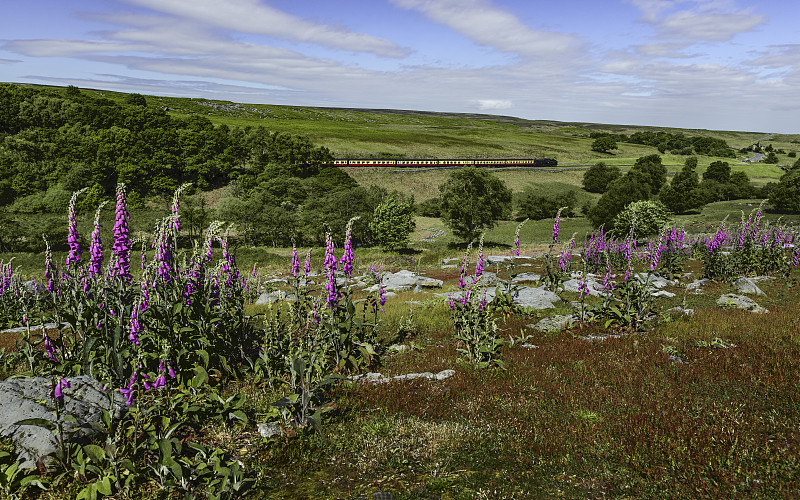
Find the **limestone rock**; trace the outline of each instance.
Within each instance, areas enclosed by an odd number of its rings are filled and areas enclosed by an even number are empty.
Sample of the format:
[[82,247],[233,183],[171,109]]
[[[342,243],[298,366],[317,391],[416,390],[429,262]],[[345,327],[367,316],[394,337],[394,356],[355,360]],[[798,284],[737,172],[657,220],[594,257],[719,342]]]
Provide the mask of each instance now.
[[[46,428],[34,425],[16,425],[21,421],[34,418],[46,420],[55,425],[54,403],[52,396],[51,380],[47,378],[29,378],[27,379],[13,379],[0,382],[0,434],[11,439],[15,445],[22,468],[35,468],[38,459],[47,455],[52,455],[60,452],[60,447],[53,433]],[[102,411],[110,409],[109,394],[103,391],[102,384],[88,375],[65,379],[71,387],[63,389],[65,408],[61,419],[66,435],[70,435],[74,430],[73,438],[78,439],[94,434],[91,424],[101,422]],[[124,397],[117,391],[112,391],[114,417],[118,419],[127,411]],[[77,424],[64,420],[64,415],[74,415]]]
[[288,293],[284,291],[278,290],[274,290],[274,291],[262,293],[256,301],[255,303],[256,305],[267,304],[282,300],[289,301],[294,301],[298,298],[294,294]]
[[578,320],[578,316],[575,314],[570,314],[568,315],[556,315],[544,318],[535,324],[529,325],[532,328],[545,333],[558,332],[568,327],[572,323]]
[[512,278],[512,283],[532,282],[536,282],[540,281],[541,277],[539,274],[528,272],[524,272],[526,273],[521,273]]
[[519,306],[528,308],[541,309],[554,308],[557,303],[562,302],[558,295],[542,287],[535,288],[533,287],[522,287],[512,292],[512,301]]
[[278,436],[279,438],[283,433],[280,425],[276,423],[262,423],[258,425],[258,430],[261,436],[267,438]]
[[769,312],[767,309],[759,305],[748,297],[742,295],[730,294],[724,294],[716,301],[719,306],[726,307],[734,307],[756,313],[765,313]]
[[765,293],[759,288],[754,280],[746,277],[740,277],[733,283],[737,288],[738,293],[742,294],[753,295],[765,295]]
[[686,286],[687,291],[693,291],[696,293],[702,293],[702,287],[709,283],[711,281],[705,277],[701,279],[697,279],[690,283]]

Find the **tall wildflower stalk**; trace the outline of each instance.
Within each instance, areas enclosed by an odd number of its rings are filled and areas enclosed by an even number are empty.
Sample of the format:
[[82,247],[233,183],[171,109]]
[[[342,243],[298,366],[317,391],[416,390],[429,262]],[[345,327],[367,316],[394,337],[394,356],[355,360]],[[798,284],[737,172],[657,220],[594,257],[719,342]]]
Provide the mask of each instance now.
[[111,276],[119,278],[126,282],[131,281],[130,266],[130,259],[131,243],[128,224],[129,215],[127,209],[127,200],[124,182],[117,185],[116,196],[115,221],[114,228],[114,242],[112,248],[114,259],[111,271]]
[[80,264],[82,251],[80,247],[77,227],[76,212],[76,205],[77,197],[89,188],[84,188],[74,192],[70,199],[68,210],[68,231],[67,242],[69,247],[69,251],[66,260],[66,267],[71,268],[76,267]]
[[103,208],[108,202],[104,200],[98,207],[95,214],[93,226],[93,231],[91,235],[89,273],[90,277],[97,278],[101,276],[102,272],[102,266],[104,258],[100,233],[101,226],[100,221],[101,212]]

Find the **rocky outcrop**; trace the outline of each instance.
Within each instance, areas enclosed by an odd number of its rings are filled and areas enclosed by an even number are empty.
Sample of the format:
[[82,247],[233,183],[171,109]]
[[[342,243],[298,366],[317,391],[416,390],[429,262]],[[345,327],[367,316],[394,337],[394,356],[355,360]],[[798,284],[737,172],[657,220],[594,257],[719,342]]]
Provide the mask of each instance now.
[[[51,429],[38,425],[19,425],[18,422],[33,419],[41,419],[46,426],[54,427],[56,423],[52,381],[47,378],[29,378],[25,379],[13,379],[0,382],[0,434],[11,439],[15,446],[21,468],[34,468],[41,457],[60,454],[59,442]],[[75,439],[85,438],[95,432],[90,424],[101,422],[102,411],[112,408],[108,392],[103,390],[103,385],[91,377],[86,375],[64,379],[70,384],[63,391],[65,405],[61,418],[65,436],[71,436]],[[120,418],[126,410],[125,399],[117,390],[110,393],[113,400],[113,410],[115,418]],[[74,417],[75,422],[65,418],[66,414]]]

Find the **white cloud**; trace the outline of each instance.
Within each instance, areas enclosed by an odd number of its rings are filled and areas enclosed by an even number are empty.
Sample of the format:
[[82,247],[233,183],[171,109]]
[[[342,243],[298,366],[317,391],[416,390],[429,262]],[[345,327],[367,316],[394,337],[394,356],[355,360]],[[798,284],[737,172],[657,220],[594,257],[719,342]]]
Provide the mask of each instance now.
[[508,109],[512,108],[512,100],[490,99],[482,99],[474,101],[477,105],[480,110],[497,110]]
[[207,26],[223,28],[237,32],[268,36],[296,42],[311,43],[348,51],[371,53],[382,57],[399,58],[407,56],[411,51],[388,40],[362,33],[353,32],[344,28],[315,23],[292,15],[266,5],[256,0],[221,1],[217,0],[126,0],[130,3],[181,18],[201,23]]
[[[741,10],[736,8],[732,1],[720,0],[631,0],[629,1],[643,13],[640,21],[652,25],[656,30],[657,38],[684,46],[703,41],[722,42],[731,40],[736,35],[751,31],[767,21],[766,17],[755,13],[750,9]],[[687,4],[691,4],[690,8],[677,8]]]
[[531,57],[562,57],[575,49],[579,41],[576,37],[563,33],[533,29],[527,26],[511,13],[494,6],[487,0],[390,0],[396,5],[406,9],[419,11],[432,20],[448,27],[481,45],[491,47],[500,51],[509,52]]

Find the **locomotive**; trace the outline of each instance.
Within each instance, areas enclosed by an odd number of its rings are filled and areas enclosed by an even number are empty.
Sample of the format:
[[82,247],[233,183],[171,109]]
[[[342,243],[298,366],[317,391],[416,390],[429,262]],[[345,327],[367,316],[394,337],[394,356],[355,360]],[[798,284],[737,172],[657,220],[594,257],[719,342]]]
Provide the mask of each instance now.
[[476,166],[487,167],[505,167],[526,166],[552,168],[558,165],[557,160],[550,158],[540,158],[538,159],[336,159],[333,163],[334,166],[342,167],[346,166],[353,167],[378,167],[385,166],[399,168],[442,167]]

